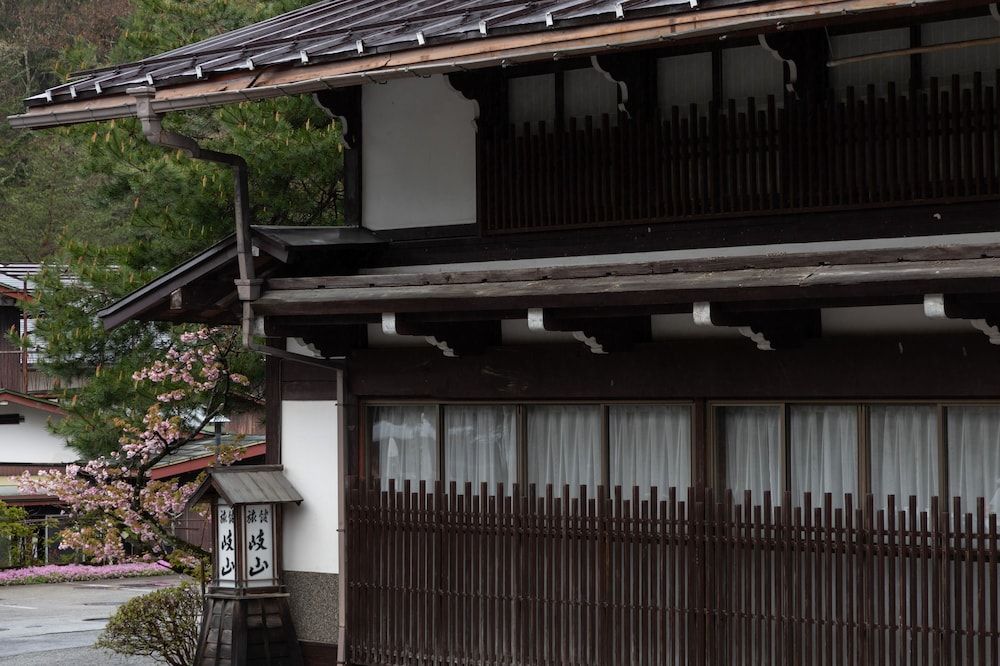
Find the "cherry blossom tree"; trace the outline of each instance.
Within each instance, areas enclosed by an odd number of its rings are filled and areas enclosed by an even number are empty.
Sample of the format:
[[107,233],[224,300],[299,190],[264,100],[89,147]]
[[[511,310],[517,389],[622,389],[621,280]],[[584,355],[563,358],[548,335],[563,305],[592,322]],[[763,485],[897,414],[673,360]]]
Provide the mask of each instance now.
[[[236,334],[225,329],[203,329],[182,333],[163,358],[133,374],[134,381],[149,387],[154,400],[144,412],[140,408],[115,420],[121,431],[120,448],[107,456],[33,476],[26,473],[19,479],[20,492],[56,496],[76,520],[61,533],[61,548],[76,550],[98,562],[116,562],[127,558],[126,543],[146,557],[161,557],[173,551],[190,564],[209,555],[205,550],[172,533],[172,522],[182,511],[201,479],[181,484],[177,479],[152,480],[150,472],[161,460],[198,436],[214,417],[226,411],[234,392],[250,384],[246,376],[232,370],[233,361],[241,352]],[[229,464],[237,458],[234,449],[219,451],[220,464]]]

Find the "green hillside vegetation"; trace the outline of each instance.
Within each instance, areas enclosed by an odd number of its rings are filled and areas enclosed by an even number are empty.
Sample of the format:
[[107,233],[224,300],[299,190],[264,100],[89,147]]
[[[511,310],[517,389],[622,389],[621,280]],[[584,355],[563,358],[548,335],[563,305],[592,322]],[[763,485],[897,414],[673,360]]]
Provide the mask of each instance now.
[[[4,122],[0,137],[0,261],[45,261],[49,267],[40,278],[40,298],[33,308],[38,319],[37,335],[47,348],[46,369],[59,378],[90,377],[90,381],[67,402],[73,415],[60,426],[73,445],[89,456],[105,452],[118,442],[112,417],[149,399],[135,394],[130,374],[161,352],[171,328],[133,323],[107,334],[95,319],[95,312],[233,231],[232,184],[228,170],[147,144],[135,121],[122,121],[35,132],[14,131]],[[23,98],[86,68],[149,56],[307,4],[303,1],[193,0],[0,0],[0,106],[5,115],[23,110]],[[217,150],[242,154],[250,165],[254,223],[291,225],[336,224],[341,220],[341,157],[338,128],[310,97],[305,96],[171,115],[165,124]],[[66,268],[80,281],[68,284],[58,278]]]

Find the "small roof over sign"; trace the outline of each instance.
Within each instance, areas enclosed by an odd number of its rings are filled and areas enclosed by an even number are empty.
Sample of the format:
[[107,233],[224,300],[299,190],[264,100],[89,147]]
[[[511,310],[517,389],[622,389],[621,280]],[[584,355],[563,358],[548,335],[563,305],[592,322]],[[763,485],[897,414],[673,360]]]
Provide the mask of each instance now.
[[221,468],[213,469],[188,501],[188,508],[203,500],[206,493],[213,491],[230,505],[264,503],[299,503],[304,499],[285,477],[281,465],[264,465]]

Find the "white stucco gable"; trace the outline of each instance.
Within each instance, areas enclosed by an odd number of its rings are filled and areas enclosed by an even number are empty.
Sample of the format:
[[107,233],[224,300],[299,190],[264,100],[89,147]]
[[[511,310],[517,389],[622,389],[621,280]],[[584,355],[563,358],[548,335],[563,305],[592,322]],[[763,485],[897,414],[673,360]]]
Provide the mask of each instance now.
[[50,419],[62,419],[62,413],[56,405],[40,400],[0,390],[0,463],[51,463],[55,464],[73,462],[79,458],[79,454],[68,446],[64,439],[50,432],[48,425]]

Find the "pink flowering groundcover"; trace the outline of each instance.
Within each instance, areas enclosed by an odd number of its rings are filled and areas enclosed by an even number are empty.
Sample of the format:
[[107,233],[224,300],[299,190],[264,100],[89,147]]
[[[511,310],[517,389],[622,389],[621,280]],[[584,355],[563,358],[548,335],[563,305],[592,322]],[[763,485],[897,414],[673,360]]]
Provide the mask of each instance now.
[[0,586],[43,583],[53,583],[108,579],[144,577],[169,574],[170,570],[157,563],[129,563],[127,564],[101,565],[83,565],[79,564],[61,565],[52,565],[0,570]]

